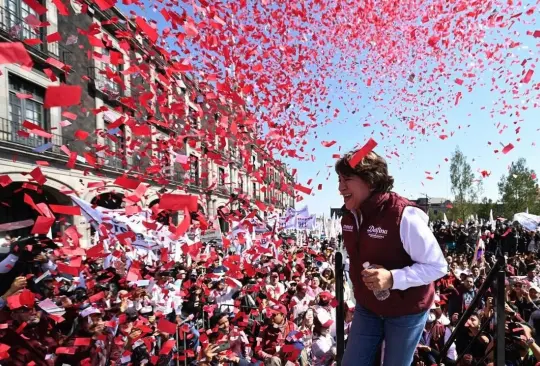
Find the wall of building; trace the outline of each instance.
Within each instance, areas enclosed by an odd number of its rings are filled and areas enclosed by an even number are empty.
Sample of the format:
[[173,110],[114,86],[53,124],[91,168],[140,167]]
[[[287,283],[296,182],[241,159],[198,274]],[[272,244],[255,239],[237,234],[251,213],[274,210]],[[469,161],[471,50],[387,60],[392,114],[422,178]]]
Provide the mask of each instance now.
[[[126,144],[125,151],[117,156],[126,165],[118,169],[113,169],[110,154],[92,151],[95,147],[105,145],[107,137],[103,133],[106,129],[105,112],[96,113],[105,106],[121,115],[129,115],[140,121],[146,121],[149,115],[143,108],[136,109],[133,102],[129,106],[119,98],[100,91],[96,84],[98,69],[106,67],[95,57],[106,51],[98,47],[91,48],[86,37],[79,34],[79,30],[87,31],[93,24],[98,23],[117,11],[109,11],[105,14],[97,10],[84,14],[80,12],[81,8],[74,2],[69,3],[73,13],[70,17],[58,16],[51,0],[47,0],[48,33],[59,31],[65,40],[72,35],[77,37],[77,43],[65,47],[54,57],[69,62],[71,71],[65,74],[59,68],[48,65],[42,55],[30,52],[35,62],[35,68],[31,70],[24,69],[16,65],[0,65],[0,146],[0,176],[7,176],[15,183],[6,187],[0,187],[0,198],[10,194],[10,190],[29,182],[38,190],[51,193],[43,199],[52,199],[70,205],[69,195],[73,194],[89,202],[102,193],[117,193],[129,196],[131,191],[114,184],[116,178],[140,160],[139,171],[143,173],[146,166],[159,164],[157,140],[173,136],[176,131],[153,127],[151,138],[133,136],[128,126],[123,128]],[[216,216],[219,208],[228,205],[231,200],[231,194],[243,193],[252,198],[252,204],[257,200],[274,205],[280,213],[294,204],[293,180],[283,165],[263,156],[263,152],[254,148],[242,153],[238,149],[235,156],[231,156],[233,145],[228,141],[223,151],[217,151],[228,156],[221,164],[204,157],[200,140],[187,138],[184,145],[166,153],[170,154],[171,165],[161,169],[171,172],[170,183],[165,185],[146,180],[150,186],[146,195],[138,204],[143,208],[159,200],[158,191],[164,188],[173,193],[189,193],[199,195],[199,202],[207,215]],[[21,127],[9,119],[9,74],[16,75],[42,88],[63,83],[81,85],[83,89],[80,106],[65,109],[53,108],[46,110],[47,122],[45,129],[53,134],[53,146],[43,153],[33,152],[35,146],[17,135]],[[130,55],[124,54],[124,69],[129,68],[129,59],[138,59],[143,73],[154,76],[149,83],[147,78],[135,74],[123,76],[126,89],[121,95],[138,95],[151,89],[155,91],[159,82],[155,81],[160,66],[153,67],[144,54],[144,50],[135,50]],[[199,186],[189,181],[189,169],[184,169],[181,164],[174,162],[176,154],[198,157],[199,161]],[[189,115],[189,108],[197,109],[197,84],[186,79],[185,89],[174,91],[175,97],[182,96],[186,103],[185,116]],[[90,227],[82,217],[73,217],[66,221],[77,226],[83,246],[90,243]],[[253,158],[257,168],[267,163],[269,179],[263,183],[257,181],[247,163]],[[42,161],[40,169],[47,180],[42,188],[34,183],[28,173],[37,167],[36,161]],[[95,153],[104,165],[99,171],[94,171],[86,162],[82,155],[87,152]],[[62,149],[62,145],[78,154],[76,167],[72,169],[67,168],[68,155]],[[209,115],[198,121],[198,126],[214,131],[216,121]],[[107,27],[98,38],[105,34],[113,41],[111,46],[121,52],[119,41],[114,38],[114,27]],[[3,208],[4,217],[0,217],[0,223],[10,222],[10,213],[17,208]],[[73,135],[79,130],[89,132],[89,138],[85,141],[76,140]],[[58,80],[52,81],[42,70],[46,67],[52,69]],[[219,168],[224,169],[226,177],[223,185],[219,184]],[[159,104],[154,97],[152,115],[159,115]],[[66,111],[77,113],[77,118],[72,120],[61,115]],[[292,188],[286,192],[280,193],[284,183]],[[180,126],[186,121],[185,117],[174,124]],[[267,190],[266,200],[261,190],[264,185]],[[243,190],[239,191],[239,180],[243,179]],[[204,109],[210,108],[203,100],[200,105]],[[54,49],[56,45],[47,45],[48,50]],[[145,148],[145,156],[137,154]],[[136,141],[129,149],[129,141]],[[208,188],[214,183],[218,184],[213,189]],[[175,99],[169,96],[169,102]],[[50,141],[43,138],[43,143]]]

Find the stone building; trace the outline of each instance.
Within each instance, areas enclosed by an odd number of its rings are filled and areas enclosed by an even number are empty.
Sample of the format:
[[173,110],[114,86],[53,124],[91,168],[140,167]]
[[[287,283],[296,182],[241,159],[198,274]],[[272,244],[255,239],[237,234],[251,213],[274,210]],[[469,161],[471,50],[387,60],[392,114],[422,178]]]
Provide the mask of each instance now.
[[[241,146],[220,127],[221,114],[204,112],[220,110],[236,113],[239,108],[229,101],[227,105],[215,105],[204,97],[207,87],[188,74],[166,75],[166,62],[155,47],[135,32],[135,24],[116,8],[102,11],[92,2],[66,2],[69,16],[60,15],[52,0],[45,0],[46,12],[40,15],[22,0],[0,0],[0,42],[24,42],[34,64],[31,70],[15,65],[0,65],[0,224],[38,217],[37,213],[25,201],[29,197],[36,203],[71,205],[70,194],[109,209],[121,208],[126,202],[145,208],[151,207],[159,202],[159,193],[186,193],[200,196],[199,209],[209,216],[217,215],[219,209],[234,205],[237,197],[274,206],[280,213],[294,204],[294,180],[283,164],[275,160],[259,147],[254,133],[246,128]],[[81,104],[77,107],[44,109],[45,89],[61,83],[82,86]],[[77,225],[85,245],[90,237],[89,226],[81,216],[58,215],[52,230],[54,235],[71,225]],[[134,193],[140,180],[149,183],[145,193],[133,201]],[[38,184],[40,170],[46,180],[43,184]],[[28,233],[31,227],[13,233],[18,235]],[[61,41],[55,41],[55,32],[60,34]]]

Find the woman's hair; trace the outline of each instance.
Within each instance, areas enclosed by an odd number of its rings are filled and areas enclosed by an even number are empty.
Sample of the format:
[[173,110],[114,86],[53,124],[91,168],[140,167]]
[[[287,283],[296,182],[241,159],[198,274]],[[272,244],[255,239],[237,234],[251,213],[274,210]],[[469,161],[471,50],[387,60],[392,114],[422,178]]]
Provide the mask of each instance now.
[[335,169],[336,173],[346,177],[357,176],[363,180],[372,189],[376,192],[389,192],[392,188],[394,183],[394,179],[388,172],[388,167],[385,159],[374,152],[368,153],[353,169],[349,162],[357,151],[353,151],[346,154],[336,162]]

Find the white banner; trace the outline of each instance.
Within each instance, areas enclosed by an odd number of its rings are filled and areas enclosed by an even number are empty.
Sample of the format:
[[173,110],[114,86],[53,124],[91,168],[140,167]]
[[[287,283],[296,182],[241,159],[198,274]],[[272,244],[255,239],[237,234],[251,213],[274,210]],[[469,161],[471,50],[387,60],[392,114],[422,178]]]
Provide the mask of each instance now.
[[297,217],[297,229],[302,230],[314,230],[316,226],[316,215],[312,215],[306,218],[301,217]]
[[100,224],[107,223],[112,226],[110,234],[116,235],[128,232],[132,232],[136,235],[136,239],[132,243],[133,246],[140,249],[152,250],[167,246],[170,242],[168,229],[164,229],[156,231],[150,230],[143,225],[142,221],[147,221],[151,214],[147,210],[134,215],[126,216],[124,210],[109,210],[98,206],[94,209],[91,204],[74,196],[71,196],[73,202],[79,206],[84,216],[93,227],[98,230]]
[[530,214],[526,213],[518,213],[514,215],[513,222],[517,221],[518,222],[526,229],[530,231],[537,231],[538,227],[540,224],[540,216]]

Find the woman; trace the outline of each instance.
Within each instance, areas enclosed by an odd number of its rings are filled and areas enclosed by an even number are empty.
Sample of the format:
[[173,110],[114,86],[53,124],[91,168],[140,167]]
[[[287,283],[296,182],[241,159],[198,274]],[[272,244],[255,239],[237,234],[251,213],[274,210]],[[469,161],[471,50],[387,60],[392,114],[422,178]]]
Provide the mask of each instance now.
[[331,335],[330,329],[333,324],[330,314],[324,310],[320,310],[314,320],[314,327],[312,349],[312,366],[328,366],[332,365],[336,355],[336,347],[334,339]]
[[[384,341],[384,364],[394,366],[408,366],[412,363],[415,349],[420,339],[434,296],[433,282],[447,274],[447,264],[439,245],[428,225],[428,216],[412,202],[390,191],[394,181],[389,174],[385,160],[371,151],[352,168],[349,161],[356,154],[350,153],[336,162],[336,172],[339,177],[339,190],[344,199],[342,224],[343,240],[350,258],[350,274],[357,304],[342,364],[346,366],[372,366],[380,343]],[[373,291],[390,290],[390,296],[381,302],[376,298]],[[365,262],[370,262],[372,269],[362,269]]]
[[298,331],[299,331],[304,335],[302,340],[307,354],[310,355],[313,335],[314,321],[314,310],[310,307],[303,315],[301,323],[300,323]]
[[321,276],[321,283],[320,287],[325,291],[328,291],[333,292],[335,289],[335,284],[334,273],[332,269],[330,268],[325,268],[322,273]]

